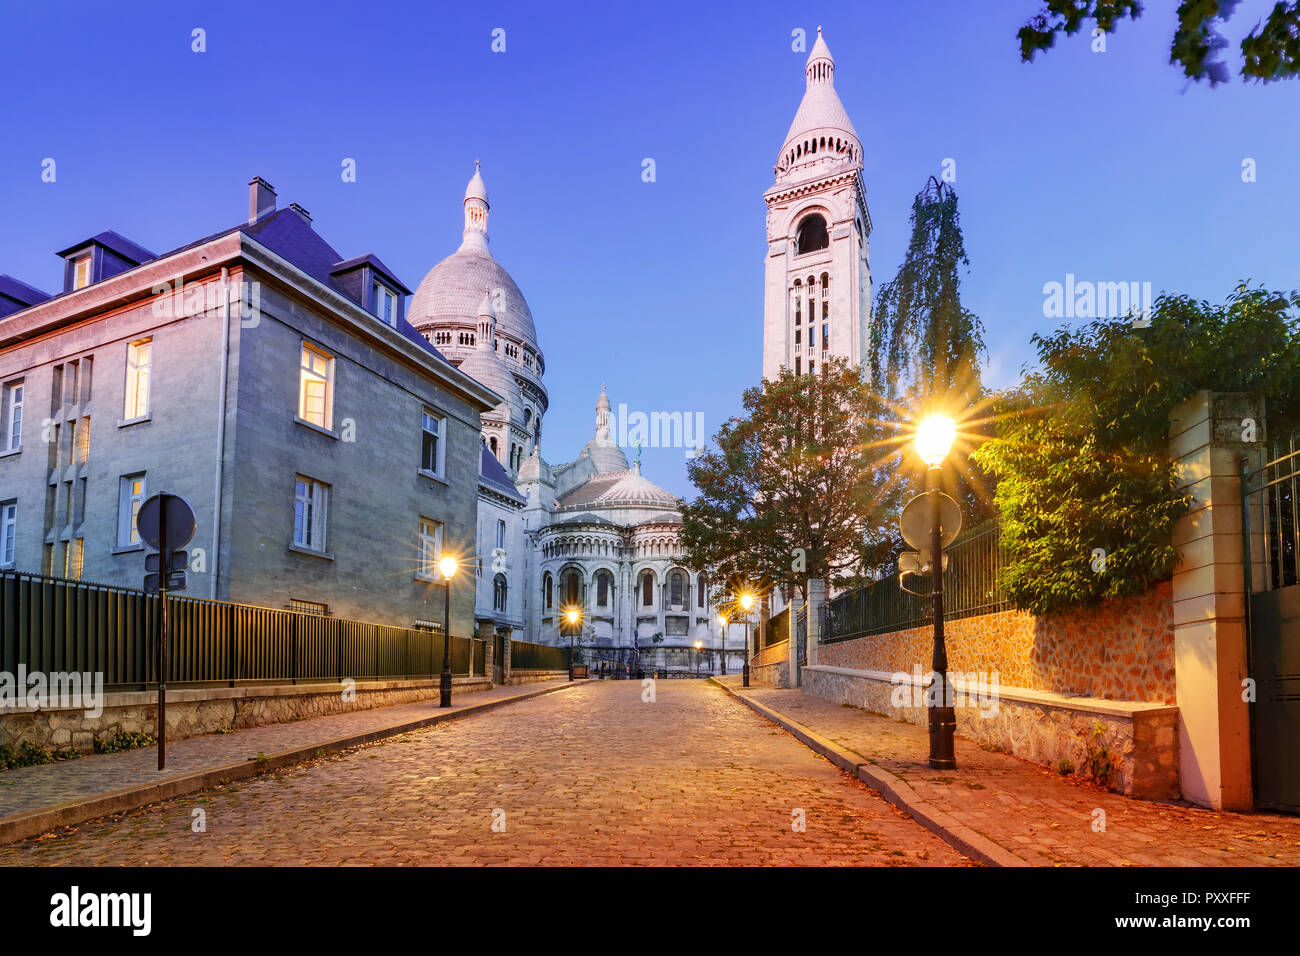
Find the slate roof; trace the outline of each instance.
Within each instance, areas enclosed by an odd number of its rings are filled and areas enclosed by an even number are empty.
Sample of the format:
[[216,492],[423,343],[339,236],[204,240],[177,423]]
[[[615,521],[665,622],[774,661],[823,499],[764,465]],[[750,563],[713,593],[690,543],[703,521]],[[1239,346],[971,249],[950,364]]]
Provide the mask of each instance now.
[[147,249],[111,230],[106,230],[94,236],[68,247],[56,254],[62,257],[93,242],[104,246],[130,261],[140,264],[151,261],[157,257]]
[[509,474],[485,444],[482,449],[480,481],[484,484],[504,493],[511,495],[520,500],[526,500],[510,478]]

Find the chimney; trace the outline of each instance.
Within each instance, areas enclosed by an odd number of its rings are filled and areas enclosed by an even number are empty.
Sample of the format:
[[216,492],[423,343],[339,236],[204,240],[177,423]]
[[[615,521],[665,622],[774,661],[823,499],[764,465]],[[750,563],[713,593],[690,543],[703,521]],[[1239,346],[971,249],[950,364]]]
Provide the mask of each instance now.
[[275,210],[276,206],[276,194],[272,186],[260,177],[255,177],[249,184],[249,225],[253,225],[259,220]]
[[306,209],[297,203],[290,203],[289,208],[298,215],[305,223],[310,224],[312,220],[312,217]]

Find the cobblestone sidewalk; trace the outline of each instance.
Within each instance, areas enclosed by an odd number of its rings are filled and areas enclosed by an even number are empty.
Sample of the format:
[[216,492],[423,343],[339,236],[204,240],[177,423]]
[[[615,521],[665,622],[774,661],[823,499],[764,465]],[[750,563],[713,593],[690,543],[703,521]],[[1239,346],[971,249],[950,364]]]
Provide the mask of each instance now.
[[549,681],[454,695],[451,708],[440,710],[437,698],[247,729],[227,734],[212,734],[169,742],[167,749],[167,768],[158,772],[156,746],[123,753],[94,755],[54,763],[0,771],[0,826],[8,819],[141,786],[152,786],[255,759],[260,754],[270,755],[322,745],[346,737],[385,731],[440,714],[456,714],[474,706],[531,695],[558,684]]
[[[987,751],[960,736],[956,741],[957,770],[938,771],[928,768],[929,738],[925,728],[791,690],[753,686],[742,691],[738,675],[721,679],[727,686],[861,757],[861,761],[901,778],[922,800],[1032,865],[1193,866],[1300,866],[1300,818],[1270,813],[1230,813],[1197,808],[1185,803],[1137,800],[1091,788],[1055,774],[1052,770],[1007,754]],[[1098,810],[1104,811],[1104,832],[1093,830]]]

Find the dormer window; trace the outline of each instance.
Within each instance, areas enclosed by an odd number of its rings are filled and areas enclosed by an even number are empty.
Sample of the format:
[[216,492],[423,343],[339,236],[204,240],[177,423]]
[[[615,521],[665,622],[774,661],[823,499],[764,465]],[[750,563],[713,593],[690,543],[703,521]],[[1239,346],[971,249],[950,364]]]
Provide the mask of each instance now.
[[74,291],[85,287],[91,283],[91,254],[88,252],[73,261],[73,283],[72,287]]
[[382,320],[390,325],[396,325],[397,315],[397,295],[381,282],[375,281],[374,286],[374,294],[375,314]]

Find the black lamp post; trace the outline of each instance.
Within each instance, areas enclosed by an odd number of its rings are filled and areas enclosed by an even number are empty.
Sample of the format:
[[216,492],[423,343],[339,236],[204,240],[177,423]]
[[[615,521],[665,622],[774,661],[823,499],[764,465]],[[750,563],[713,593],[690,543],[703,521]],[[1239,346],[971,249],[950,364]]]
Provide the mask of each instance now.
[[721,627],[721,675],[727,676],[727,666],[725,642],[726,638],[727,618],[725,615],[719,615],[719,619]]
[[571,640],[569,660],[569,669],[568,678],[571,683],[575,678],[574,657],[574,642],[577,631],[580,626],[581,616],[581,612],[576,608],[571,607],[565,611],[565,619],[567,620],[569,633]]
[[747,591],[740,596],[740,603],[745,612],[745,645],[744,660],[742,672],[742,687],[750,687],[750,657],[751,653],[750,640],[750,629],[749,612],[754,603],[753,595]]
[[451,579],[456,572],[458,564],[455,558],[445,554],[438,563],[445,583],[444,624],[444,646],[443,665],[440,682],[440,708],[451,707],[452,681],[450,650],[449,612]]
[[947,662],[944,633],[943,568],[940,477],[942,464],[947,455],[955,433],[955,423],[942,416],[931,416],[924,421],[918,430],[916,444],[918,452],[927,465],[927,492],[931,500],[931,561],[934,617],[932,669],[935,676],[927,701],[930,748],[929,765],[935,769],[952,769],[956,767],[954,737],[956,722],[953,694],[947,674]]

